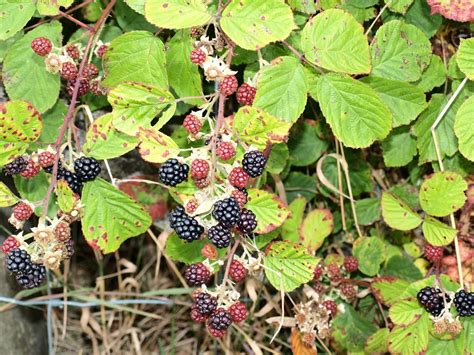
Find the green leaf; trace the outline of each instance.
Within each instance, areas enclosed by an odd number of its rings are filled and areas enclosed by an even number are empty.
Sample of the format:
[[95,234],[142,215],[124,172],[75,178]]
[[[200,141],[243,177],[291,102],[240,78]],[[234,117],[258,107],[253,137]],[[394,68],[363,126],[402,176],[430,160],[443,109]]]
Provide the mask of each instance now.
[[116,38],[111,42],[109,47],[104,56],[103,62],[105,77],[101,84],[109,88],[113,88],[124,82],[130,81],[154,85],[163,88],[168,88],[168,81],[166,69],[166,62],[164,46],[160,39],[149,32],[145,31],[132,31],[124,34]]
[[413,2],[413,0],[386,0],[385,2],[389,9],[393,11],[398,13],[405,14],[410,6]]
[[229,38],[242,48],[249,50],[257,50],[262,48],[272,42],[280,41],[286,39],[295,27],[291,8],[282,1],[278,0],[231,0],[222,13],[220,21],[221,28]]
[[316,195],[317,191],[316,179],[300,172],[291,172],[288,176],[284,183],[288,201],[291,202],[296,198],[301,196],[305,198],[309,201]]
[[344,304],[344,312],[338,312],[336,318],[332,321],[333,335],[336,342],[341,345],[350,352],[362,351],[369,336],[373,334],[378,328],[371,322],[360,314],[356,312],[352,306]]
[[389,335],[389,329],[387,328],[381,328],[367,339],[365,348],[364,349],[366,354],[385,353],[388,351],[387,348],[387,339]]
[[425,0],[415,0],[406,13],[404,19],[406,22],[414,25],[424,32],[427,37],[430,38],[436,34],[441,26],[443,22],[443,18],[441,15],[432,13],[431,8]]
[[318,79],[317,90],[317,94],[321,109],[324,115],[332,129],[335,136],[346,146],[354,148],[362,148],[370,146],[376,140],[384,139],[388,134],[392,126],[392,114],[384,103],[373,89],[366,85],[348,76],[342,76],[335,74],[327,74]]
[[42,115],[43,124],[43,128],[40,137],[38,141],[44,143],[53,144],[56,140],[60,130],[60,128],[64,122],[64,119],[67,113],[68,108],[66,104],[63,100],[58,100],[54,106]]
[[410,208],[406,202],[392,194],[388,192],[382,192],[382,213],[385,223],[391,227],[395,229],[402,230],[411,230],[417,227],[421,224],[422,220],[420,216],[414,211]]
[[468,187],[466,181],[456,173],[447,171],[443,172],[438,172],[425,179],[421,186],[419,196],[420,204],[424,211],[433,216],[442,217],[446,216],[456,211],[463,206],[466,200],[466,196],[464,192]]
[[359,224],[365,226],[373,224],[376,221],[380,219],[381,215],[381,203],[379,198],[364,198],[366,199],[357,200],[355,203],[356,212]]
[[356,240],[353,245],[353,254],[359,261],[359,270],[366,275],[371,276],[375,276],[379,272],[380,268],[380,264],[385,260],[386,254],[385,249],[385,245],[382,240],[376,237],[361,237]]
[[21,30],[32,17],[36,9],[35,3],[30,0],[17,0],[13,1],[9,0],[0,0],[0,6],[1,10],[0,15],[0,41],[5,40],[11,37],[16,33]]
[[332,231],[334,226],[334,222],[332,214],[329,209],[314,209],[307,215],[302,224],[300,229],[301,243],[311,251],[317,250],[323,243],[326,238],[330,235]]
[[406,126],[399,127],[392,131],[388,137],[382,142],[382,146],[384,162],[387,167],[401,167],[406,165],[411,162],[417,153],[416,139],[410,133],[410,127]]
[[406,327],[402,326],[395,326],[390,333],[389,338],[388,346],[390,353],[395,353],[405,355],[411,355],[421,353],[426,350],[428,343],[428,329],[430,320],[425,312],[425,315],[418,321]]
[[396,277],[409,281],[414,281],[419,280],[422,276],[421,272],[415,265],[412,260],[406,256],[400,255],[393,255],[388,261],[382,271],[383,276],[384,275]]
[[369,76],[360,80],[374,89],[393,114],[393,127],[396,127],[407,124],[416,119],[420,113],[426,109],[427,105],[425,96],[422,90],[410,84],[399,81]]
[[277,289],[282,291],[289,292],[306,283],[311,280],[313,276],[313,272],[318,260],[314,257],[302,246],[288,242],[276,242],[271,245],[264,258],[265,274],[270,283]]
[[241,140],[249,144],[255,145],[258,149],[264,149],[267,145],[268,142],[275,143],[280,143],[286,141],[291,124],[292,123],[282,121],[271,115],[266,112],[250,106],[244,106],[239,109],[234,118],[233,123],[233,127],[235,131],[239,136]]
[[294,126],[289,138],[288,145],[290,152],[290,161],[293,166],[305,166],[313,164],[320,158],[322,154],[328,147],[328,141],[320,138],[317,126],[314,121],[306,120],[303,124],[299,124]]
[[0,182],[0,207],[8,207],[16,204],[19,200],[19,198],[15,196],[16,195],[12,192],[10,190],[3,182]]
[[67,8],[71,6],[74,1],[72,0],[38,0],[37,3],[37,9],[39,14],[43,16],[51,16],[58,15],[60,10],[59,8],[62,7]]
[[145,9],[145,0],[124,0],[128,5],[131,8],[138,13],[144,15]]
[[30,144],[35,141],[40,137],[42,126],[41,115],[32,105],[24,101],[10,101],[0,105],[0,145],[3,149],[0,153],[0,166],[5,165],[26,151]]
[[[137,30],[143,30],[152,32],[157,30],[157,27],[151,24],[147,21],[143,15],[144,11],[144,0],[142,0],[142,9],[141,13],[135,11],[131,11],[131,6],[127,5],[123,0],[118,0],[114,8],[114,13],[117,23],[124,32],[127,32]],[[102,10],[100,9],[99,16]]]
[[[208,239],[197,240],[189,243],[181,239],[174,233],[167,238],[165,252],[167,257],[168,257],[175,261],[182,262],[189,265],[194,263],[201,262],[206,259],[201,252],[205,245],[210,243]],[[223,249],[218,249],[218,253],[220,257],[224,256],[228,248]]]
[[438,87],[445,83],[446,79],[446,69],[444,64],[441,58],[437,55],[433,55],[431,59],[430,63],[426,70],[422,74],[421,79],[413,83],[416,86],[425,92],[428,92],[432,90],[436,87]]
[[430,335],[428,347],[425,355],[453,354],[459,354],[468,353],[468,349],[465,351],[465,341],[468,335],[464,336],[464,332],[463,332],[453,339],[442,340],[437,338]]
[[465,76],[463,72],[461,72],[457,63],[457,53],[454,53],[449,60],[448,65],[447,76],[452,79],[462,80]]
[[[47,175],[44,171],[40,171],[39,174],[32,178],[26,179],[18,175],[14,176],[14,180],[15,186],[18,192],[22,198],[31,202],[40,202],[38,206],[34,211],[37,216],[41,216],[43,207],[43,203],[41,203],[45,196],[49,187],[50,183]],[[48,208],[48,212],[47,215],[51,218],[55,217],[57,213],[56,196],[52,194],[51,197]]]
[[282,239],[297,243],[301,242],[300,241],[300,235],[299,228],[302,223],[305,209],[307,202],[304,197],[298,197],[292,201],[288,207],[290,212],[289,217],[285,221],[282,227]]
[[375,291],[377,296],[385,305],[390,306],[394,304],[400,299],[401,295],[410,283],[402,279],[391,277],[387,278],[382,278],[373,282],[371,286]]
[[420,79],[422,72],[427,68],[431,58],[431,44],[425,34],[415,26],[398,20],[393,20],[381,26],[378,30],[371,45],[371,52],[373,69],[372,70],[372,75],[394,80],[407,81],[415,81]]
[[[429,102],[428,109],[424,111],[415,123],[413,127],[413,131],[418,138],[417,145],[420,156],[419,163],[429,162],[437,159],[431,128],[439,113],[447,103],[449,98],[441,94],[434,94]],[[454,125],[455,115],[462,101],[457,98],[442,119],[435,131],[437,136],[441,157],[448,156],[452,156],[457,150],[457,140],[454,131]]]
[[56,193],[58,206],[61,211],[68,213],[73,209],[76,199],[73,192],[65,180],[59,180],[56,185],[55,191]]
[[137,135],[139,128],[150,128],[152,119],[159,114],[161,114],[160,118],[153,128],[159,129],[165,125],[173,115],[176,109],[176,104],[175,99],[169,91],[153,85],[147,85],[139,83],[128,82],[119,85],[108,93],[108,100],[113,108],[113,118],[112,125],[120,131],[129,135]]
[[273,61],[271,66],[264,67],[260,72],[257,87],[257,93],[252,106],[263,110],[285,121],[295,122],[302,113],[306,105],[307,98],[308,84],[303,66],[298,59],[291,57],[279,57]]
[[473,353],[474,351],[474,321],[471,316],[470,318],[469,318],[463,322],[465,330],[466,336],[466,350],[469,352]]
[[272,145],[272,149],[269,157],[267,161],[266,168],[267,171],[273,174],[280,174],[284,169],[288,161],[289,155],[288,147],[284,142],[279,144]]
[[457,63],[460,69],[470,80],[474,80],[474,38],[470,38],[468,39],[462,40],[458,49],[457,56]]
[[298,11],[303,12],[309,14],[314,14],[316,11],[316,5],[313,3],[309,1],[305,0],[288,0],[288,4],[294,9]]
[[61,34],[62,28],[60,22],[55,21],[41,25],[29,32],[10,47],[4,60],[2,76],[4,86],[11,100],[24,100],[29,102],[40,112],[44,112],[53,106],[56,102],[59,94],[60,86],[60,79],[59,75],[47,72],[45,68],[45,58],[37,55],[31,48],[31,41],[37,37],[41,36],[49,39],[57,47],[61,47]]
[[457,230],[439,221],[434,218],[427,216],[424,221],[422,226],[422,230],[425,237],[428,243],[435,246],[442,246],[449,245],[453,240],[457,232]]
[[151,23],[162,28],[175,29],[189,28],[195,26],[200,26],[209,22],[212,18],[212,16],[209,12],[205,1],[199,0],[145,0],[145,18]]
[[82,148],[85,154],[90,157],[101,160],[115,158],[121,156],[134,149],[139,143],[138,139],[130,136],[115,129],[112,124],[113,115],[109,113],[99,117],[92,123],[87,132],[85,142]]
[[85,183],[82,194],[82,201],[86,206],[82,223],[82,230],[87,241],[96,245],[100,248],[103,253],[110,253],[116,251],[125,240],[139,235],[145,232],[151,224],[151,218],[144,207],[141,206],[124,193],[119,190],[115,187],[102,179],[99,178],[93,181]]
[[398,302],[391,307],[389,311],[389,315],[394,324],[399,325],[404,325],[406,326],[411,324],[419,319],[425,310],[420,306],[416,300],[407,299],[402,301]]
[[171,156],[177,156],[179,153],[179,148],[177,144],[173,140],[173,139],[167,136],[156,129],[153,128],[147,129],[140,128],[137,139],[140,143],[140,147],[139,152],[143,159],[149,162],[156,163],[162,163],[167,160]]
[[[166,60],[170,85],[179,97],[203,96],[201,77],[199,73],[198,66],[190,61],[190,54],[193,49],[193,41],[188,31],[181,30],[177,32],[173,38],[167,42]],[[194,105],[198,105],[202,103],[203,99],[192,99],[183,101],[186,103]]]
[[456,116],[454,124],[454,132],[458,139],[459,146],[459,150],[463,156],[471,161],[474,161],[474,120],[472,119],[474,116],[474,96],[472,96],[464,102],[458,110]]
[[364,30],[361,24],[356,21],[353,16],[342,10],[336,9],[331,9],[323,12],[310,19],[302,31],[301,45],[306,59],[311,62],[325,69],[338,72],[350,74],[366,74],[370,72],[371,68],[369,48],[367,38],[364,34]]
[[263,234],[268,233],[274,230],[278,227],[281,226],[288,216],[290,212],[283,202],[278,196],[262,190],[254,189],[248,189],[248,201],[245,207],[255,213],[258,223],[255,232],[259,234]]

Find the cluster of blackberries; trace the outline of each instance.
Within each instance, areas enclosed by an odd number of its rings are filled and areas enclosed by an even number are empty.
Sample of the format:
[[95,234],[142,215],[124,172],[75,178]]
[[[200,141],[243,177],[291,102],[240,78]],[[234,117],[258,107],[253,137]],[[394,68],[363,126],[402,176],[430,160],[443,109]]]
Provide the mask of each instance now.
[[174,187],[187,179],[189,170],[189,166],[185,163],[181,163],[174,158],[169,159],[161,165],[158,171],[161,182],[166,185]]
[[191,242],[200,238],[204,231],[204,227],[200,225],[196,219],[188,215],[185,210],[182,206],[177,206],[169,215],[169,220],[171,228],[173,228],[180,239],[182,239],[188,242]]
[[195,322],[200,323],[206,322],[208,331],[213,337],[220,338],[226,335],[227,330],[234,321],[236,323],[244,321],[247,317],[247,310],[244,304],[240,302],[233,303],[230,307],[226,308],[218,306],[218,302],[217,298],[206,292],[196,292],[193,296],[194,301],[191,310],[191,317]]
[[443,296],[443,292],[438,288],[431,287],[427,286],[422,289],[418,292],[417,297],[418,301],[423,308],[432,315],[436,317],[441,315],[445,309],[445,300],[446,304],[451,301],[450,297],[445,293]]
[[468,316],[473,316],[474,314],[474,292],[467,292],[463,290],[459,290],[455,295],[453,302],[459,315],[463,317]]
[[44,266],[40,264],[33,263],[30,256],[27,251],[17,248],[16,248],[9,251],[7,255],[6,261],[6,265],[9,271],[14,274],[18,283],[21,287],[29,289],[37,287],[45,280],[46,274],[46,270]]
[[[100,173],[101,171],[100,163],[96,159],[87,157],[81,157],[74,161],[74,173],[66,169],[59,163],[58,170],[57,179],[66,181],[68,185],[72,191],[78,193],[82,187],[85,182],[94,180]],[[52,173],[53,169],[52,165],[44,169],[47,173]]]

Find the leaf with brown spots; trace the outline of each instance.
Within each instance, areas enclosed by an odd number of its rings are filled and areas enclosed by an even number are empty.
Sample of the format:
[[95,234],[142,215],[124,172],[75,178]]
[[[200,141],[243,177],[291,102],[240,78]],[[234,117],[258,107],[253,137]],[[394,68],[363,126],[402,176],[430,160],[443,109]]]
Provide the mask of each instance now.
[[40,113],[30,104],[25,101],[11,101],[0,104],[0,167],[11,161],[26,151],[30,143],[35,142],[40,136],[42,128],[42,122]]
[[212,19],[212,15],[208,11],[206,2],[199,0],[154,0],[145,2],[145,18],[151,23],[162,28],[175,29],[189,28],[191,27],[204,25]]
[[141,142],[139,148],[139,152],[143,159],[150,162],[155,163],[161,163],[165,161],[171,157],[179,154],[179,148],[175,142],[171,138],[157,130],[153,128],[146,129],[140,127],[138,134],[138,140]]
[[427,216],[423,222],[422,229],[424,236],[430,245],[439,246],[449,245],[453,240],[457,232],[457,230],[432,217]]
[[301,243],[312,251],[316,251],[323,243],[326,238],[330,235],[332,231],[334,226],[334,222],[332,214],[330,210],[326,209],[315,209],[306,216],[300,228],[300,233]]
[[19,201],[19,198],[14,195],[6,185],[2,182],[0,182],[0,207],[6,207],[11,206],[15,204]]
[[248,189],[248,201],[245,207],[255,213],[258,223],[255,233],[263,234],[268,233],[274,230],[278,227],[281,226],[288,216],[290,212],[287,207],[278,196],[262,190],[254,189]]
[[289,131],[291,127],[292,123],[282,121],[264,111],[248,106],[240,108],[236,114],[233,121],[233,127],[235,131],[244,142],[254,145],[258,148],[263,150],[267,145],[268,142],[275,143],[280,143],[287,140]]
[[117,250],[125,240],[139,235],[145,232],[151,224],[151,218],[145,208],[133,200],[127,195],[119,190],[115,187],[101,178],[97,178],[96,180],[85,183],[81,199],[85,206],[85,212],[82,221],[82,230],[87,241],[96,244],[104,254],[113,252]]
[[56,191],[58,205],[60,210],[67,213],[71,211],[74,206],[76,200],[73,192],[65,180],[61,180],[57,182],[55,193]]
[[395,229],[402,230],[410,230],[415,228],[421,224],[422,220],[420,216],[408,206],[408,204],[404,201],[392,194],[387,192],[383,192],[382,197],[382,213],[384,221],[391,227]]

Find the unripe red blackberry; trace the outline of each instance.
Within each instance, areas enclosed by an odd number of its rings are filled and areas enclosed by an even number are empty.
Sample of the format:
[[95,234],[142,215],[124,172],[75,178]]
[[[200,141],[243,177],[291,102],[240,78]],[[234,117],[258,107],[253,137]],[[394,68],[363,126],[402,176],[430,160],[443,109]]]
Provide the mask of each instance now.
[[71,62],[66,62],[62,64],[61,71],[60,73],[61,77],[67,80],[72,80],[76,79],[78,74],[78,70],[75,63]]
[[199,48],[195,48],[190,54],[190,59],[192,63],[197,64],[203,64],[206,60],[207,56],[205,52],[201,49]]
[[185,269],[184,276],[187,282],[191,286],[199,286],[208,282],[210,278],[210,272],[208,268],[202,263],[197,263],[189,266]]
[[204,29],[201,27],[192,27],[190,31],[190,36],[194,38],[198,38],[199,37],[204,33]]
[[97,77],[99,73],[99,70],[95,64],[91,63],[90,63],[86,65],[83,70],[83,77],[85,77],[87,79],[93,79]]
[[54,233],[58,241],[62,242],[63,243],[70,239],[71,235],[71,231],[70,226],[67,222],[61,221],[56,226],[54,230]]
[[433,263],[437,262],[441,260],[444,254],[444,247],[434,246],[427,243],[424,248],[424,255],[426,259]]
[[28,179],[33,177],[37,175],[38,174],[40,170],[40,166],[37,164],[31,159],[28,162],[28,164],[25,170],[24,170],[19,174],[23,177]]
[[247,310],[245,305],[241,302],[236,302],[229,307],[229,312],[232,318],[232,322],[238,323],[244,321],[247,317]]
[[237,188],[242,188],[246,187],[249,181],[250,177],[245,171],[242,167],[234,167],[229,174],[228,178],[231,185]]
[[236,97],[238,102],[243,105],[246,105],[251,106],[253,103],[254,99],[256,95],[256,88],[255,88],[250,85],[246,83],[245,83],[241,85],[237,91]]
[[236,149],[234,144],[230,142],[225,142],[225,141],[219,143],[216,150],[216,154],[224,161],[229,160],[234,157],[235,153],[236,153]]
[[313,283],[313,288],[318,294],[322,294],[324,293],[326,289],[323,283],[317,281]]
[[80,51],[77,45],[71,44],[69,45],[67,45],[65,49],[68,56],[75,60],[79,59],[80,55]]
[[233,75],[229,75],[231,76],[227,76],[220,82],[219,89],[220,91],[223,95],[228,96],[232,95],[237,89],[238,87],[238,83],[237,78]]
[[183,126],[191,135],[195,135],[199,133],[201,129],[202,125],[202,123],[200,119],[196,116],[192,114],[188,114],[185,118],[183,122]]
[[247,202],[247,195],[243,192],[237,189],[232,191],[231,196],[232,197],[238,202],[240,208],[243,209],[245,205]]
[[100,80],[98,79],[96,80],[92,80],[90,83],[90,90],[93,95],[98,96],[105,95],[107,94],[107,90],[102,86]]
[[96,55],[100,58],[102,58],[106,52],[108,48],[108,45],[104,44],[99,47],[98,48],[96,51]]
[[33,51],[37,54],[41,56],[45,56],[51,52],[52,48],[52,44],[50,40],[44,37],[36,37],[31,43],[31,47]]
[[231,262],[229,269],[229,275],[234,282],[239,282],[245,279],[247,275],[247,271],[243,264],[239,261],[235,259],[234,258]]
[[9,236],[9,237],[5,239],[5,240],[2,244],[2,249],[3,253],[8,254],[12,249],[16,249],[20,247],[20,244],[17,239],[13,236]]
[[319,265],[317,265],[313,273],[313,277],[312,281],[318,281],[321,277],[323,273],[323,268]]
[[350,273],[356,271],[358,268],[359,263],[358,262],[357,258],[356,258],[352,256],[346,256],[343,264],[346,271]]
[[344,283],[339,286],[339,290],[340,289],[342,295],[346,298],[348,299],[352,299],[356,297],[357,295],[357,289],[352,285],[348,283]]
[[38,164],[43,168],[51,167],[54,163],[55,159],[55,154],[51,152],[47,151],[43,151],[45,152],[41,152],[38,156]]
[[[88,80],[83,78],[80,82],[77,97],[82,96],[88,93],[90,88]],[[68,95],[72,97],[74,89],[76,83],[76,79],[72,80],[69,80],[66,85],[66,87]]]
[[203,189],[210,185],[210,178],[207,177],[207,178],[195,180],[193,179],[194,182],[197,188],[202,189]]
[[186,213],[190,214],[194,213],[199,205],[198,200],[195,198],[191,198],[186,204],[185,209]]
[[191,166],[191,175],[194,180],[199,180],[203,179],[207,177],[210,169],[209,163],[206,160],[202,159],[196,159],[192,161]]
[[333,280],[339,279],[341,276],[341,274],[340,269],[338,265],[334,263],[333,263],[327,266],[327,272],[330,279]]
[[336,316],[337,312],[337,305],[334,301],[330,300],[327,300],[323,302],[323,306],[330,312],[332,318],[334,318]]
[[208,324],[207,328],[210,335],[215,338],[221,338],[225,336],[227,331],[225,330],[221,330],[213,328],[212,326]]
[[33,210],[30,205],[24,202],[19,202],[18,204],[13,207],[13,216],[19,221],[25,221],[30,218],[30,217],[33,213]]
[[191,310],[191,318],[194,322],[198,323],[202,323],[206,321],[208,317],[204,315],[201,314],[197,309],[193,308]]

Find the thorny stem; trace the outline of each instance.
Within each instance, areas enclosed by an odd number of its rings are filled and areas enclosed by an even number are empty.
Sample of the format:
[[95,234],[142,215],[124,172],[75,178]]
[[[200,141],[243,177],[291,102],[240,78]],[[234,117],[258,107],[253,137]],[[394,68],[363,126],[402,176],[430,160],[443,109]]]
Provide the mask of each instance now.
[[61,152],[60,149],[61,143],[68,128],[68,127],[75,117],[74,113],[77,102],[79,86],[83,77],[83,71],[87,61],[88,54],[94,43],[96,33],[100,29],[116,2],[116,0],[111,0],[110,2],[102,13],[101,16],[89,34],[89,39],[86,45],[83,58],[80,64],[77,78],[74,86],[70,104],[63,124],[60,129],[55,145],[56,153],[55,160],[53,168],[51,181],[44,199],[42,215],[45,216],[47,213],[48,207],[52,192],[57,182],[58,164]]

